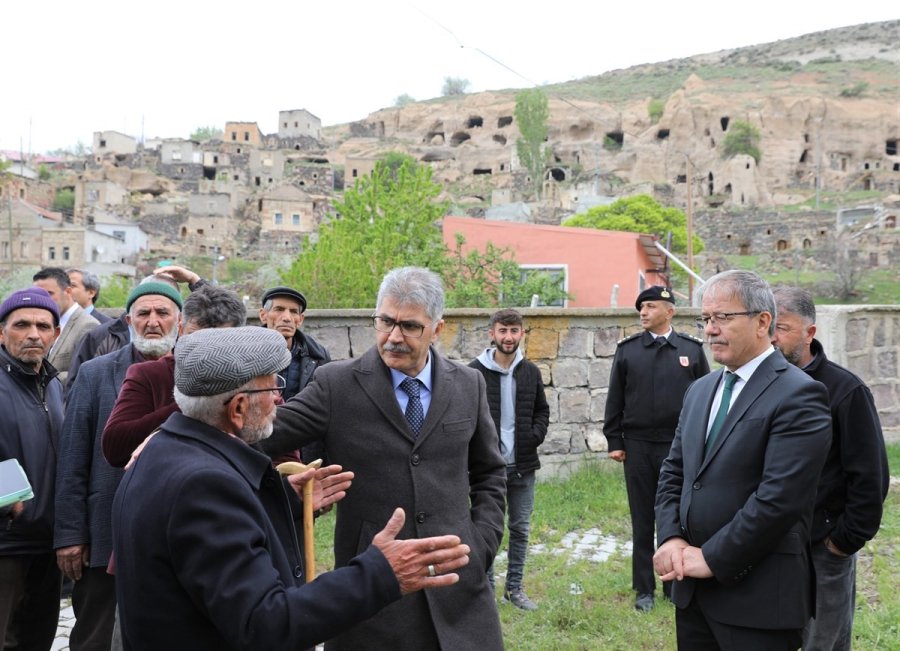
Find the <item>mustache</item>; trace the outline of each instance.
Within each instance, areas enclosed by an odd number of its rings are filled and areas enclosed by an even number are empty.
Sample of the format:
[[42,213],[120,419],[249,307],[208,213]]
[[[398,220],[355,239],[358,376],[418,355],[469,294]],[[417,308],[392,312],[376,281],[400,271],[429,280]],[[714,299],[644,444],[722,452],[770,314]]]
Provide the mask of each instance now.
[[411,353],[412,349],[404,344],[395,344],[387,342],[382,346],[383,350],[387,352],[402,353]]

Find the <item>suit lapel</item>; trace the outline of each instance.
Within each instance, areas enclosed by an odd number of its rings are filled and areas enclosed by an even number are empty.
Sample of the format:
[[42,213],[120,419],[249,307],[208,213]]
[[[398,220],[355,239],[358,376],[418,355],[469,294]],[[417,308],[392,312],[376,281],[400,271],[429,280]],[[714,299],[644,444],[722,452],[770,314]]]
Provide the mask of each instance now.
[[781,364],[777,364],[780,356],[776,351],[763,361],[753,374],[729,411],[716,440],[712,448],[703,463],[704,468],[729,439],[734,428],[741,420],[746,412],[777,377],[777,371],[787,363],[781,358]]
[[411,441],[413,437],[405,416],[400,409],[393,387],[389,368],[385,365],[381,359],[376,346],[372,346],[359,360],[354,366],[354,377],[367,397],[397,433]]
[[431,401],[425,421],[416,442],[417,445],[422,443],[443,419],[445,413],[450,407],[453,382],[457,376],[457,370],[455,366],[441,357],[431,347],[430,352],[432,363],[432,390]]

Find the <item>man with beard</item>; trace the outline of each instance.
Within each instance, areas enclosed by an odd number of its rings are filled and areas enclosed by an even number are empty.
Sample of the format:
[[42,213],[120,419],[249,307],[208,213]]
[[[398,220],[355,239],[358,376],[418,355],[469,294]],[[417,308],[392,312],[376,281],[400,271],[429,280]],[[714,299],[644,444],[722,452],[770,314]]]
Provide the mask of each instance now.
[[774,290],[777,309],[777,318],[773,342],[789,362],[801,369],[828,389],[832,420],[832,442],[819,480],[811,530],[812,558],[815,569],[816,611],[804,630],[803,649],[809,651],[847,651],[851,648],[856,586],[856,554],[879,530],[885,498],[889,488],[889,472],[883,435],[872,393],[859,377],[827,358],[821,343],[816,338],[816,310],[811,295],[799,287],[782,287]]
[[246,327],[218,331],[202,330],[185,337],[175,350],[175,398],[182,413],[173,413],[145,447],[117,490],[113,510],[120,614],[126,650],[207,649],[287,650],[309,647],[348,628],[404,595],[426,588],[440,592],[460,578],[454,571],[467,563],[469,549],[455,536],[396,540],[405,520],[403,511],[395,508],[386,527],[345,567],[319,575],[313,583],[304,584],[302,560],[292,524],[292,511],[300,506],[295,493],[312,472],[290,477],[290,488],[271,467],[270,460],[250,446],[271,434],[277,396],[284,390],[284,380],[276,375],[291,358],[280,334]]
[[[549,421],[549,410],[540,371],[535,364],[525,359],[519,347],[525,335],[522,315],[512,308],[497,311],[491,318],[489,336],[495,347],[488,348],[468,365],[484,375],[489,406],[495,426],[500,436],[500,452],[506,462],[508,527],[509,531],[508,554],[508,567],[503,598],[522,610],[536,610],[537,606],[526,594],[522,585],[534,500],[535,472],[540,466],[537,449],[545,438]],[[488,571],[488,579],[494,584],[492,566]]]
[[160,358],[169,352],[175,343],[182,300],[180,294],[167,283],[149,282],[138,285],[130,294],[126,304],[127,322],[131,331],[131,343],[116,351],[85,362],[69,392],[60,444],[57,474],[54,544],[60,569],[75,582],[72,595],[76,623],[69,638],[72,651],[109,649],[113,630],[115,607],[115,584],[113,576],[107,573],[112,546],[111,504],[123,471],[109,465],[102,456],[101,436],[129,366],[138,362]]

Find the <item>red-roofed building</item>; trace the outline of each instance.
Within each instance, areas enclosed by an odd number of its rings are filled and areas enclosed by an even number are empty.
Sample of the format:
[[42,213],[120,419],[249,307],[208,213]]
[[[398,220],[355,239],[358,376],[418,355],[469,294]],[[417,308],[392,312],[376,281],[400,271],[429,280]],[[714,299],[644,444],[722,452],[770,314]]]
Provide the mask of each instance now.
[[513,250],[518,264],[525,269],[540,269],[564,275],[564,286],[572,298],[566,302],[566,307],[602,308],[632,306],[641,290],[653,284],[666,284],[665,279],[657,270],[662,268],[665,259],[654,245],[656,237],[636,233],[499,221],[460,217],[446,217],[443,221],[443,238],[448,247],[455,248],[455,233],[461,233],[465,238],[464,251],[475,249],[484,251],[488,242],[496,246]]

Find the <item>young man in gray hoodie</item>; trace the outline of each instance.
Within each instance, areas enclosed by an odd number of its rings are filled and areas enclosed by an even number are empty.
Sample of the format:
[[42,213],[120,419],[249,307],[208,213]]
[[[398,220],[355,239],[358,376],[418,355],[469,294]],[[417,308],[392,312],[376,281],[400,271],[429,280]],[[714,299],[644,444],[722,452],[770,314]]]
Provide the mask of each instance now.
[[[488,403],[499,437],[500,451],[507,463],[507,512],[509,535],[507,572],[504,599],[523,610],[536,610],[537,606],[524,592],[522,584],[534,499],[535,471],[541,466],[537,449],[546,436],[549,419],[549,410],[540,371],[535,364],[525,359],[520,347],[525,334],[522,315],[512,308],[497,311],[491,318],[489,333],[493,346],[482,352],[470,365],[481,372],[485,378]],[[487,571],[493,586],[493,566]]]

